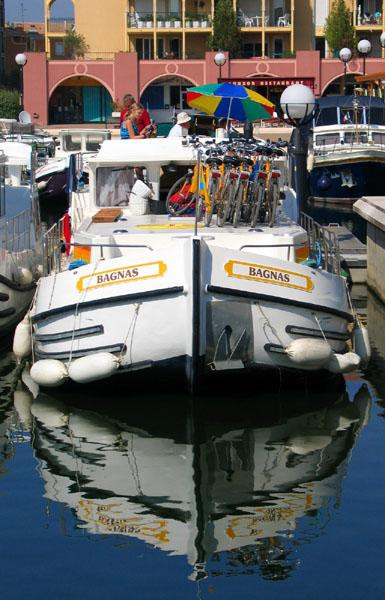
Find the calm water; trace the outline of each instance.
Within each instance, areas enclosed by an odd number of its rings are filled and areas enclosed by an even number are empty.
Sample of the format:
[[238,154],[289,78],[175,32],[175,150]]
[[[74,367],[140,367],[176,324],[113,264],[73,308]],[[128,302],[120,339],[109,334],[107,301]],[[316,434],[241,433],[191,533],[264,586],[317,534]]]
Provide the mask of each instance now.
[[123,397],[58,396],[38,395],[34,400],[23,384],[15,384],[15,367],[9,355],[0,358],[1,389],[0,402],[0,534],[2,542],[1,587],[3,598],[170,599],[384,598],[385,594],[385,489],[384,485],[385,415],[385,309],[370,295],[367,304],[367,317],[375,353],[367,372],[315,386],[301,385],[289,392],[280,390],[277,376],[266,382],[255,379],[255,385],[246,390],[232,389],[193,402],[186,396],[163,392],[146,395],[136,391]]

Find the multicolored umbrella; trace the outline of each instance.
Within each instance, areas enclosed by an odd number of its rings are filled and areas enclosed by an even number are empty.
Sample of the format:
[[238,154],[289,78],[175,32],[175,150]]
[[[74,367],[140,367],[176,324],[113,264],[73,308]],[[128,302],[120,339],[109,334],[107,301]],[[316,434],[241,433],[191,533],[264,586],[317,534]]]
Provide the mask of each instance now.
[[268,100],[256,92],[243,86],[237,85],[230,83],[221,83],[194,87],[187,89],[187,101],[190,106],[198,110],[212,115],[217,118],[222,118],[233,119],[244,122],[245,120],[252,121],[264,119],[271,119],[274,111],[274,105]]

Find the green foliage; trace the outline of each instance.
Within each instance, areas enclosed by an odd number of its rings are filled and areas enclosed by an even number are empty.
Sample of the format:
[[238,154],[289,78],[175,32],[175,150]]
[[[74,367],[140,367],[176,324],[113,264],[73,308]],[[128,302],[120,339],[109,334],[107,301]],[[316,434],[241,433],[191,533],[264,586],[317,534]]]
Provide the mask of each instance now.
[[65,36],[63,40],[65,54],[67,58],[83,58],[89,47],[86,42],[85,37],[81,34],[77,34],[75,30],[68,32]]
[[344,0],[334,0],[332,6],[330,13],[326,20],[325,33],[326,40],[331,50],[335,52],[344,47],[348,47],[353,51],[356,45],[355,33],[352,21],[352,17],[351,13],[347,7]]
[[232,58],[237,57],[241,55],[241,39],[239,30],[237,24],[237,20],[233,5],[231,0],[218,0],[216,5],[213,23],[213,33],[210,37],[209,42],[209,48],[215,51],[219,50],[228,51]]
[[8,118],[17,119],[20,111],[19,96],[18,92],[14,90],[9,90],[2,88],[0,90],[0,117],[4,118]]

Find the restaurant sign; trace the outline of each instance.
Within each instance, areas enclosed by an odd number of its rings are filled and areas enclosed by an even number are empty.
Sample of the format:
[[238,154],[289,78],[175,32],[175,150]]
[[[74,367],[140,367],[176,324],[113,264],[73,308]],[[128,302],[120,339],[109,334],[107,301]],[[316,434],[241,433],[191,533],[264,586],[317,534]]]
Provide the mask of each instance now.
[[294,84],[300,84],[305,85],[314,90],[315,84],[315,77],[306,77],[302,78],[296,77],[287,78],[267,77],[257,77],[253,78],[246,78],[242,79],[236,78],[221,78],[222,83],[226,82],[244,86],[245,87],[252,87],[285,88]]

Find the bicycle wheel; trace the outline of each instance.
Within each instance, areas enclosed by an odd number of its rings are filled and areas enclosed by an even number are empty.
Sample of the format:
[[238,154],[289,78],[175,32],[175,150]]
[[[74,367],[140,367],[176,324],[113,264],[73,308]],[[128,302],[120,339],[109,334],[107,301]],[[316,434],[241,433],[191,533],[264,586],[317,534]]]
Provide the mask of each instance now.
[[279,200],[279,186],[277,181],[273,181],[271,185],[269,190],[268,211],[268,221],[269,227],[273,227],[274,223]]
[[256,188],[254,197],[255,201],[253,205],[251,217],[251,221],[250,223],[252,228],[254,228],[258,222],[260,218],[261,211],[264,199],[265,193],[265,181],[258,181]]
[[207,228],[211,224],[212,217],[217,201],[217,197],[219,190],[219,178],[211,178],[209,183],[208,190],[209,195],[211,203],[211,210],[207,210],[207,206],[204,215],[204,223]]
[[239,223],[241,215],[243,197],[244,193],[244,184],[240,183],[237,190],[234,205],[234,209],[232,217],[232,222],[234,227],[237,227]]
[[181,215],[190,208],[193,203],[195,198],[195,194],[190,194],[185,198],[181,197],[181,204],[172,203],[170,201],[173,195],[183,188],[185,184],[191,183],[191,174],[186,174],[176,181],[170,189],[167,196],[166,203],[166,209],[169,214],[173,216]]
[[232,192],[230,183],[228,183],[223,190],[220,198],[218,206],[217,220],[217,224],[220,228],[225,224],[228,208],[230,201],[231,192]]

